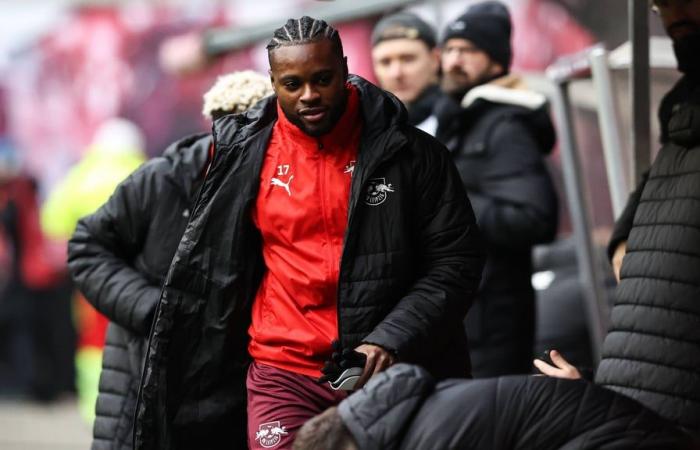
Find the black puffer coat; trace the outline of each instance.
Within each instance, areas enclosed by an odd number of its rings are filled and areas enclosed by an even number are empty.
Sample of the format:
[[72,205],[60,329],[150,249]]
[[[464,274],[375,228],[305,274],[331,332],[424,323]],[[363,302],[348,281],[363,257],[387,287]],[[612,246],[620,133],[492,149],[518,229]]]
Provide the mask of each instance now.
[[120,184],[106,204],[93,214],[80,220],[69,244],[69,266],[76,284],[93,306],[110,320],[107,330],[93,433],[92,450],[114,450],[131,449],[133,444],[133,422],[148,333],[160,294],[161,286],[188,220],[197,187],[201,182],[211,140],[209,135],[198,135],[183,140],[169,147],[163,156],[148,161]]
[[[439,124],[436,137],[450,150],[472,204],[487,247],[487,260],[476,301],[466,321],[474,377],[485,377],[530,372],[534,339],[535,305],[531,277],[532,273],[531,252],[533,246],[551,241],[555,237],[558,219],[558,203],[554,187],[543,159],[552,149],[555,139],[544,96],[526,90],[503,87],[499,84],[486,84],[470,90],[461,106],[446,96],[436,105],[435,111]],[[499,79],[496,83],[518,86],[518,81],[512,77]]]
[[700,91],[697,87],[674,111],[667,123],[668,140],[657,156],[646,179],[632,199],[619,223],[613,239],[618,242],[627,238],[627,251],[622,264],[621,279],[615,294],[615,302],[611,314],[611,325],[602,348],[602,359],[596,375],[597,381],[637,400],[663,416],[696,431],[700,431]]
[[[469,202],[446,150],[429,136],[405,124],[405,111],[398,100],[358,77],[350,78],[359,91],[363,128],[350,194],[348,225],[340,268],[338,295],[338,326],[342,347],[353,348],[363,342],[377,344],[396,353],[400,359],[423,364],[439,377],[468,375],[467,342],[461,323],[476,290],[482,265],[479,237]],[[276,115],[276,99],[272,96],[244,115],[226,116],[215,123],[216,156],[166,280],[151,337],[139,404],[135,437],[137,450],[192,448],[220,449],[245,448],[245,378],[249,357],[247,351],[250,309],[263,272],[261,240],[250,214],[260,183],[259,174]],[[375,207],[368,203],[374,180],[381,178],[394,189]]]
[[447,380],[437,383],[424,369],[400,363],[369,381],[366,387],[347,398],[338,407],[338,413],[361,450],[456,450],[563,449],[568,450],[599,449],[680,449],[693,448],[688,437],[672,425],[641,405],[623,396],[585,381],[566,380],[547,377],[515,376],[476,380]]

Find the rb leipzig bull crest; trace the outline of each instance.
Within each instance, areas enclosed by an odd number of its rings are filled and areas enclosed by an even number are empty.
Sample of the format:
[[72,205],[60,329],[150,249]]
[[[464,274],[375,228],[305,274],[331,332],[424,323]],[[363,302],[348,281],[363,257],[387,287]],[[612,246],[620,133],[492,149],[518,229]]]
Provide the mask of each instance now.
[[259,426],[259,431],[256,432],[256,438],[260,443],[261,446],[265,448],[271,448],[279,444],[282,436],[288,434],[285,427],[281,425],[280,421],[273,422],[265,423]]
[[369,206],[377,206],[383,203],[386,199],[389,193],[395,192],[392,184],[386,182],[385,178],[376,178],[368,180],[365,197],[365,204]]

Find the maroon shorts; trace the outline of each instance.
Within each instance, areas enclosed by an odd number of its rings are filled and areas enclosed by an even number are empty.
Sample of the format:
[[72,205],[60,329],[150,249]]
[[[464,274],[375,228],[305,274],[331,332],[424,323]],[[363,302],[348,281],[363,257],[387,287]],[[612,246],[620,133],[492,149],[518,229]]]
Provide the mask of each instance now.
[[248,445],[250,449],[291,449],[296,433],[306,421],[341,402],[347,395],[345,391],[333,391],[327,383],[319,385],[315,378],[254,362],[250,366],[247,376]]

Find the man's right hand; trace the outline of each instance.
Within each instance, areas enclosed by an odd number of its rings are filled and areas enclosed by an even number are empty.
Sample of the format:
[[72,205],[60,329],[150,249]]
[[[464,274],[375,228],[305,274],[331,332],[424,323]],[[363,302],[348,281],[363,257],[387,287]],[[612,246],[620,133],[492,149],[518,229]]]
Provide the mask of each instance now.
[[612,261],[611,261],[615,278],[619,284],[620,278],[620,272],[622,264],[623,259],[626,253],[627,241],[623,241],[618,244],[615,250],[612,257]]
[[355,349],[356,352],[366,355],[366,361],[363,373],[356,385],[357,389],[361,388],[371,377],[383,371],[395,363],[397,361],[391,353],[378,345],[366,344],[362,344]]

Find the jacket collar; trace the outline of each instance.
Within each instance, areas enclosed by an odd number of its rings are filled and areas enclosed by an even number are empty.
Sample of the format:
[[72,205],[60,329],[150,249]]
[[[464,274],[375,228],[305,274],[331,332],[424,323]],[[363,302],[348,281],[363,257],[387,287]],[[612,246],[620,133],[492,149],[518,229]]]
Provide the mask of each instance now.
[[408,121],[410,124],[415,126],[421,123],[431,115],[437,99],[442,95],[439,86],[436,84],[432,84],[425,89],[418,97],[416,100],[408,105]]
[[162,156],[170,162],[170,167],[166,175],[166,180],[179,190],[186,199],[192,199],[195,193],[196,186],[204,177],[204,171],[207,165],[209,158],[209,147],[212,141],[210,133],[199,133],[184,138],[170,145],[165,151]]

